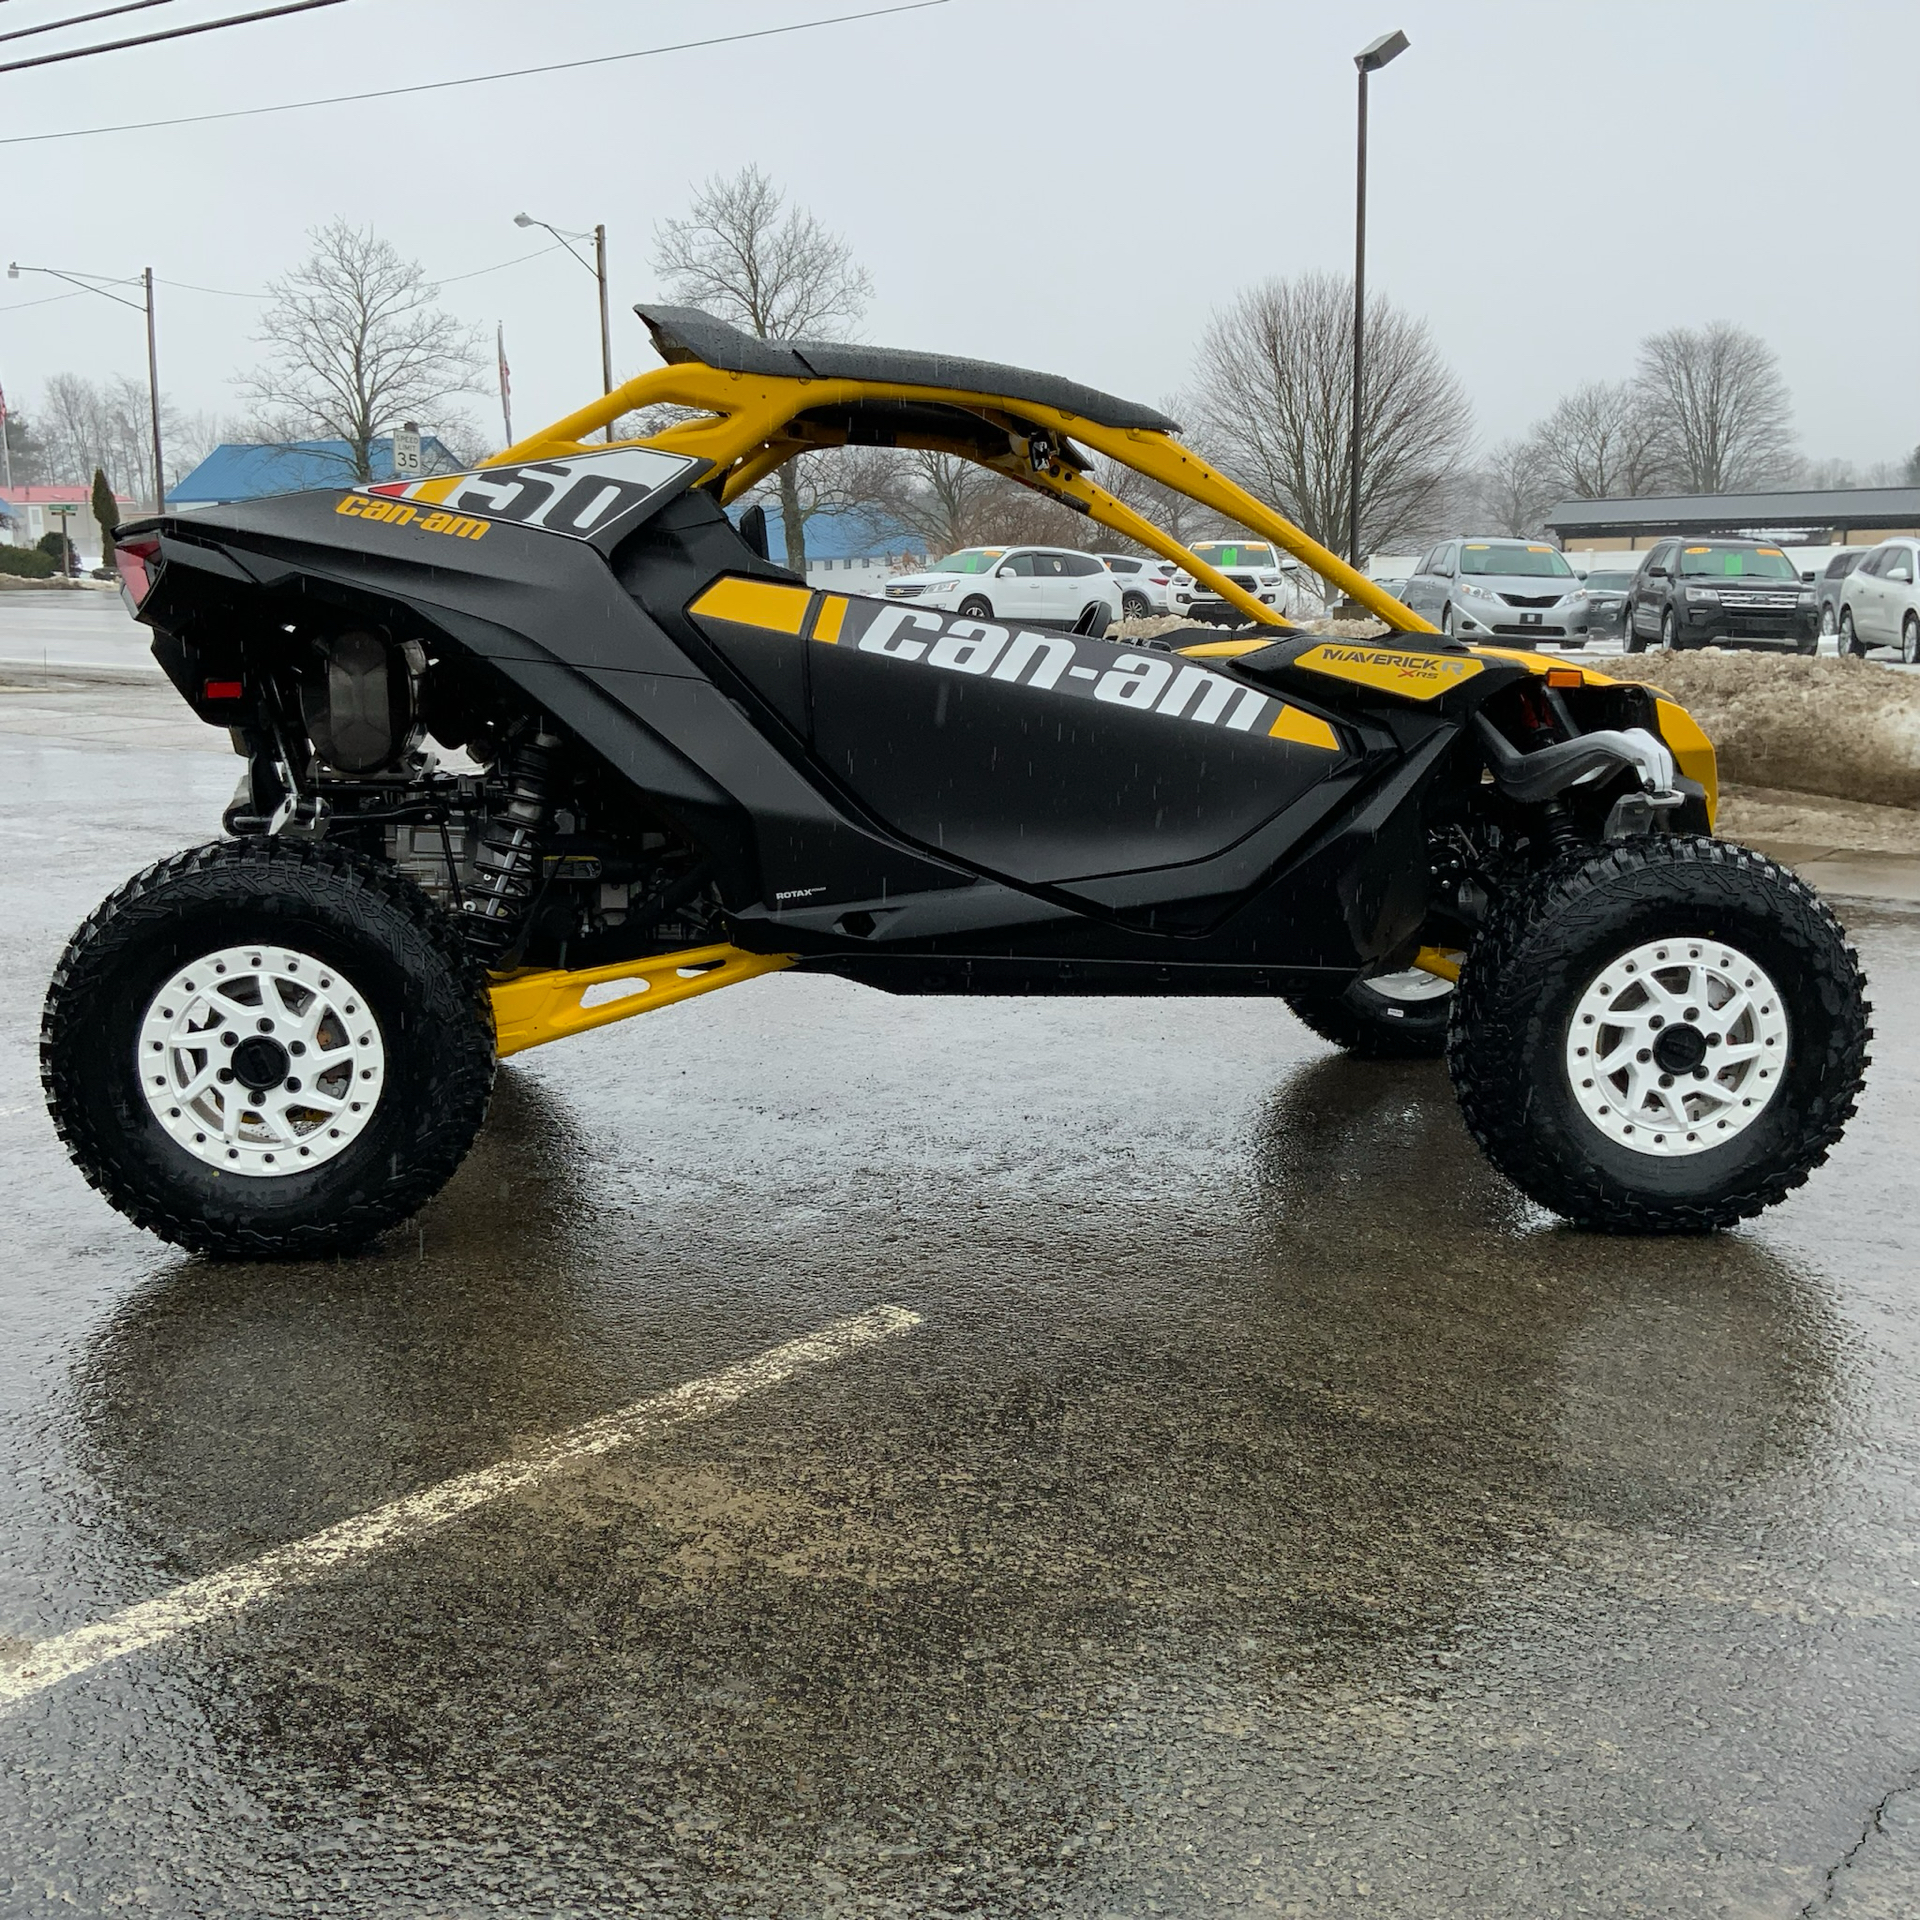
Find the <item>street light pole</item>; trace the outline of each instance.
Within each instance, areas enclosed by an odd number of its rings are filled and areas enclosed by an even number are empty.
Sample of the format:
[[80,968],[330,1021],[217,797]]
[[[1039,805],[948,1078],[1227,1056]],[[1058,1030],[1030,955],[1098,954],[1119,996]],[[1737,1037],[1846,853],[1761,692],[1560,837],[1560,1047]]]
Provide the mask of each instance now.
[[[7,278],[17,279],[24,273],[38,273],[57,278],[85,291],[93,292],[144,314],[147,336],[155,509],[164,512],[165,494],[160,411],[158,399],[157,350],[153,273],[150,267],[142,270],[143,301],[135,302],[94,283],[108,278],[20,264],[16,261],[8,263]],[[126,286],[127,280],[112,283]]]
[[1364,426],[1365,284],[1369,76],[1405,51],[1410,44],[1404,32],[1396,30],[1376,39],[1354,57],[1358,75],[1354,294],[1351,415],[1350,424],[1348,562],[1358,572],[1361,560],[1360,506],[1361,502]]
[[[600,328],[603,374],[603,394],[610,394],[613,388],[611,358],[609,292],[604,224],[597,224],[592,233],[595,249],[594,263],[590,264],[571,242],[589,237],[584,233],[567,233],[522,211],[514,216],[514,225],[523,228],[537,226],[547,231],[597,279],[598,287]],[[604,431],[604,437],[609,443],[615,439],[614,425],[610,420]]]
[[[606,232],[604,224],[597,224],[594,230],[595,250],[595,267],[598,283],[603,375],[603,394],[610,394],[613,386],[611,358],[609,292],[606,256]],[[610,443],[614,437],[614,423],[608,422],[604,435]]]

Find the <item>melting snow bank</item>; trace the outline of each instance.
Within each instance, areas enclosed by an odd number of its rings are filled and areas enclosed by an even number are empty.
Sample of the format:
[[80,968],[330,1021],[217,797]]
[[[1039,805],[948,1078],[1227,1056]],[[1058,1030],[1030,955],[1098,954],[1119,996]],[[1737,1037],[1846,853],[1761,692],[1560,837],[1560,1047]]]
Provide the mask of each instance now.
[[1667,691],[1693,714],[1717,747],[1723,779],[1742,784],[1906,809],[1920,808],[1920,678],[1867,660],[1708,650],[1595,660],[1594,665],[1618,677],[1644,679]]

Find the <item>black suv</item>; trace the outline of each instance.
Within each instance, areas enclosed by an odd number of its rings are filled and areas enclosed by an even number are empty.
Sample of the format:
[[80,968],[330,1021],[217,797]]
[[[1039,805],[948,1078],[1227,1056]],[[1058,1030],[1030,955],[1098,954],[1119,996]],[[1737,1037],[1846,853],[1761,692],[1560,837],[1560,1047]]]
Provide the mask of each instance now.
[[1802,584],[1793,563],[1779,547],[1747,540],[1723,539],[1687,540],[1661,540],[1644,558],[1627,593],[1624,640],[1626,652],[1640,652],[1655,644],[1673,648],[1695,648],[1711,645],[1777,645],[1812,655],[1818,644],[1818,594]]

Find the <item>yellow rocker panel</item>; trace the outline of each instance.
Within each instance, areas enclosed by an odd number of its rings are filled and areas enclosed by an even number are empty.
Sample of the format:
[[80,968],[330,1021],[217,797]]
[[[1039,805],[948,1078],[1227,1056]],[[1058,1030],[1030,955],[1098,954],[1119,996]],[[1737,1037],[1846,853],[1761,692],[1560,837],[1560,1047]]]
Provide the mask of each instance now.
[[[755,954],[724,943],[579,970],[528,969],[493,977],[490,988],[496,1031],[496,1055],[502,1057],[791,966],[796,956]],[[625,988],[589,1005],[583,1003],[590,990],[603,987]]]

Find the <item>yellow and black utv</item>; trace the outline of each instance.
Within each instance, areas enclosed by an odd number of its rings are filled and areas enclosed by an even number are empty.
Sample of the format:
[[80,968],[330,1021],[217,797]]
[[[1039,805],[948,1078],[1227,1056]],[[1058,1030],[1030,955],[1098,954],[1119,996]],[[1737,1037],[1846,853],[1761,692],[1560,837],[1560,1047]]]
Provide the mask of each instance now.
[[[1653,691],[1539,654],[1449,642],[1181,445],[1160,414],[1057,377],[940,355],[750,337],[692,309],[641,310],[666,363],[469,473],[304,493],[121,529],[121,577],[174,686],[246,755],[226,834],[132,878],[78,930],[51,983],[42,1072],[57,1126],[86,1176],[128,1217],[185,1246],[228,1255],[302,1255],[362,1241],[416,1210],[453,1172],[483,1120],[497,1057],[784,967],[836,973],[897,993],[1273,996],[1356,1052],[1446,1055],[1468,1126],[1495,1163],[1533,1198],[1577,1223],[1627,1231],[1713,1228],[1775,1203],[1821,1162],[1854,1108],[1868,1034],[1861,978],[1840,926],[1809,888],[1770,861],[1714,838],[1715,755],[1685,711]],[[813,588],[767,558],[763,514],[726,512],[797,454],[850,444],[940,450],[1011,476],[1181,567],[1246,619],[1236,636],[1170,646]],[[1379,615],[1382,639],[1305,633],[1095,483],[1096,453],[1176,490],[1281,549]],[[666,406],[677,423],[612,446],[585,437],[635,409]]]

